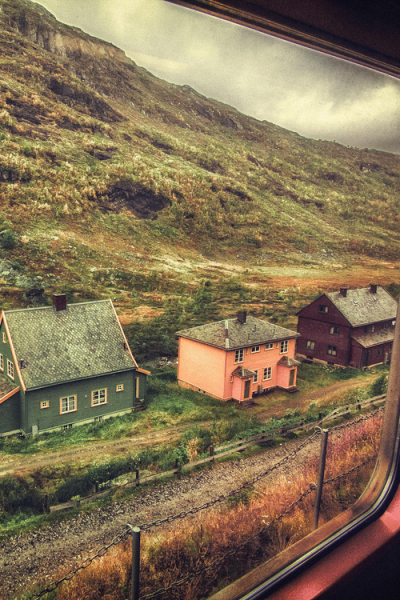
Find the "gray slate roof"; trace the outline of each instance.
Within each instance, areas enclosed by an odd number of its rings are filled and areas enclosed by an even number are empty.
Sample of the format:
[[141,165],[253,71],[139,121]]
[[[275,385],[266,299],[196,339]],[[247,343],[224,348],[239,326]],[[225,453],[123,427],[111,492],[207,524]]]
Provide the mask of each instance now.
[[384,288],[377,286],[377,290],[375,294],[371,293],[370,288],[352,289],[347,290],[347,296],[343,297],[339,291],[325,294],[340,311],[353,327],[364,325],[387,320],[392,320],[396,318],[397,306],[396,302]]
[[288,367],[292,367],[299,366],[301,363],[295,359],[288,356],[283,356],[278,362],[277,364],[283,366]]
[[250,370],[244,367],[243,367],[238,366],[232,373],[233,376],[237,376],[241,379],[247,379],[251,378],[256,374],[255,371]]
[[388,342],[392,342],[394,338],[394,328],[392,327],[376,332],[371,332],[366,334],[354,335],[351,337],[355,340],[365,348],[367,348],[383,344]]
[[[207,324],[177,332],[178,336],[187,338],[220,348],[231,350],[241,348],[287,339],[294,338],[300,336],[296,332],[276,325],[248,315],[244,325],[235,318]],[[226,339],[229,339],[229,346],[226,345]]]
[[5,311],[5,316],[18,361],[23,360],[26,366],[20,370],[27,389],[38,388],[74,380],[87,378],[125,370],[133,369],[137,366],[128,349],[123,347],[125,340],[110,300],[67,305],[67,310],[56,311],[53,307],[32,309]]
[[8,394],[14,390],[19,388],[19,386],[10,382],[6,378],[4,375],[0,374],[0,402],[1,404],[1,399],[8,395]]

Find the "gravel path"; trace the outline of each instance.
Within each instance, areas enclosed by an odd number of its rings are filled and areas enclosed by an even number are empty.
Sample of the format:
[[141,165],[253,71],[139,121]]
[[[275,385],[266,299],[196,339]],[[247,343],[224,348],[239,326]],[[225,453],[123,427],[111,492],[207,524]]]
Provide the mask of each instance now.
[[[156,519],[176,514],[202,504],[236,488],[256,475],[265,471],[297,448],[303,441],[294,440],[286,444],[250,458],[214,465],[213,469],[205,469],[147,490],[128,501],[117,502],[88,514],[82,514],[63,523],[55,524],[32,533],[28,533],[0,542],[0,570],[1,574],[0,593],[4,599],[18,598],[24,590],[37,581],[46,582],[43,587],[53,579],[66,572],[109,542],[126,528],[127,523],[138,524],[150,522]],[[318,452],[319,440],[314,440],[281,467],[262,481],[270,481],[277,474],[288,473],[302,463],[305,458]]]

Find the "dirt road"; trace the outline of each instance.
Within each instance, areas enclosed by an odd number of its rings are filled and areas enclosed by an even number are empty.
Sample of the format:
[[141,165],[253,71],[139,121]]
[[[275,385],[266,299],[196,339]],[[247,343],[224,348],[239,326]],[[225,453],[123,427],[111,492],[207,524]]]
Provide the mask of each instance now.
[[[42,452],[37,455],[24,456],[18,455],[1,455],[0,477],[9,474],[16,473],[24,475],[40,467],[71,462],[81,461],[87,464],[98,458],[100,453],[104,460],[129,454],[147,447],[177,441],[184,431],[195,425],[206,427],[210,426],[211,421],[197,423],[191,423],[166,429],[156,430],[130,438],[107,441],[102,440],[90,442],[80,446],[71,447],[54,451]],[[272,403],[269,396],[266,401],[261,402],[257,399],[258,406],[246,409],[249,415],[254,414],[264,423],[272,417],[280,417],[284,415],[287,409],[298,409],[306,411],[311,402],[315,402],[317,406],[339,401],[351,390],[368,387],[376,377],[375,373],[362,378],[343,381],[309,392],[288,396],[284,403],[280,401],[279,406]]]
[[[34,532],[24,534],[0,543],[0,596],[5,599],[18,598],[24,590],[39,580],[42,588],[52,580],[61,576],[103,546],[111,541],[114,536],[126,529],[127,523],[138,525],[176,514],[209,501],[229,492],[283,459],[303,442],[295,440],[283,446],[272,449],[254,457],[233,462],[218,464],[212,468],[193,473],[185,477],[174,479],[164,485],[151,488],[128,501],[117,502],[88,514],[82,514],[66,522],[53,525]],[[275,475],[289,472],[304,462],[305,458],[318,452],[319,439],[315,439],[292,458],[257,485],[266,485]]]

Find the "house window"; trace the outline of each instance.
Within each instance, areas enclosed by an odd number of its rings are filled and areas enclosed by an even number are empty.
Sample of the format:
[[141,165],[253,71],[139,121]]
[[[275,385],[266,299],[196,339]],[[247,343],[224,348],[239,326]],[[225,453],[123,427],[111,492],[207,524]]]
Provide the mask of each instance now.
[[[62,414],[76,411],[77,409],[77,396],[75,395],[71,395],[73,396],[69,396],[60,398],[60,414]],[[66,428],[66,426],[63,427]]]
[[258,370],[255,370],[254,372],[253,379],[253,383],[257,383],[258,381]]
[[68,430],[72,428],[72,423],[64,425],[63,426],[63,430]]
[[10,378],[14,380],[14,364],[10,361],[7,358],[7,374]]
[[235,351],[235,363],[239,363],[243,362],[244,353],[243,349],[240,349]]
[[378,349],[377,354],[378,356],[382,356],[383,354],[383,346],[379,346]]
[[328,313],[328,306],[326,305],[320,304],[319,307],[319,313],[325,314]]
[[263,377],[263,379],[264,381],[269,380],[272,378],[272,367],[266,367],[268,368],[264,368]]
[[280,354],[288,352],[288,340],[283,340],[285,341],[280,342]]
[[336,346],[328,345],[327,354],[332,356],[336,356],[337,354],[337,348]]
[[124,390],[124,386],[123,384],[119,384],[117,385],[116,386],[116,392],[120,392]]
[[274,344],[272,343],[267,343],[265,347],[265,350],[272,350],[274,346]]
[[260,352],[260,346],[254,346],[253,348],[252,346],[251,352],[254,353]]
[[44,401],[40,402],[40,409],[44,409],[49,408],[49,401]]
[[306,343],[306,348],[310,350],[314,350],[315,348],[315,341],[307,340]]
[[4,371],[4,359],[3,354],[0,354],[0,370],[3,371]]
[[92,407],[104,404],[108,403],[107,402],[107,390],[108,389],[105,388],[91,392],[91,403]]
[[2,339],[3,343],[7,343],[7,337],[5,332],[3,332],[2,335]]
[[338,335],[339,333],[339,327],[337,326],[331,326],[329,330],[329,333],[332,335]]

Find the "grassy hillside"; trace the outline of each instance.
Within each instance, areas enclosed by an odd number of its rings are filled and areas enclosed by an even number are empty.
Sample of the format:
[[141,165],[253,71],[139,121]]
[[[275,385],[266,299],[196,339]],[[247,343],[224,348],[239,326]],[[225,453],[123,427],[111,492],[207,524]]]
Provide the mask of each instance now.
[[[186,298],[185,307],[194,292],[201,293],[203,279],[213,282],[215,304],[224,312],[246,302],[253,311],[274,311],[279,304],[299,295],[296,284],[276,283],[284,274],[314,281],[337,269],[343,280],[354,281],[353,265],[361,261],[381,276],[380,282],[397,281],[397,274],[378,269],[383,262],[395,267],[400,247],[399,218],[400,165],[398,156],[372,150],[347,148],[335,143],[309,140],[274,125],[247,117],[230,107],[204,97],[189,87],[168,84],[136,65],[115,47],[59,22],[44,9],[28,0],[0,0],[0,244],[0,277],[2,306],[29,305],[32,301],[32,288],[69,292],[71,298],[114,297],[128,322],[135,316],[154,317],[162,312],[166,299]],[[309,297],[324,285],[312,283],[300,292]],[[265,271],[265,266],[277,266],[277,271]]]

